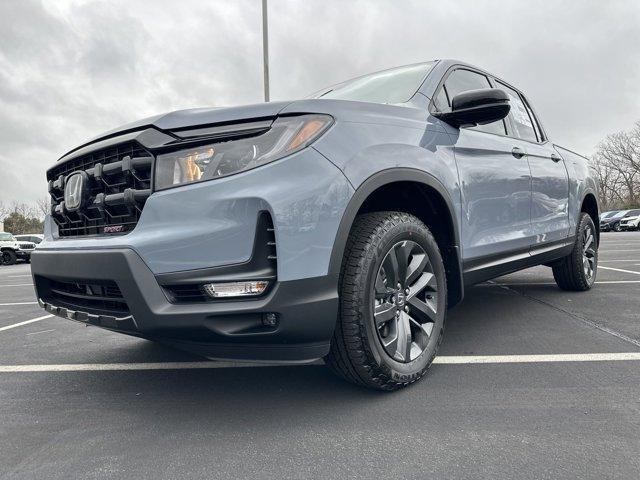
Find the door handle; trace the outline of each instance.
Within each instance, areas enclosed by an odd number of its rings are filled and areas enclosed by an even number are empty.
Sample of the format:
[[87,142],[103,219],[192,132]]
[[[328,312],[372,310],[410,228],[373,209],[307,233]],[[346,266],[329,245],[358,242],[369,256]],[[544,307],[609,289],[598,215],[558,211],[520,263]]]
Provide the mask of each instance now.
[[512,152],[511,150],[512,155],[516,158],[522,158],[526,154],[524,150],[518,147],[513,147]]
[[552,161],[553,161],[557,163],[561,161],[561,157],[558,155],[554,153],[552,153],[550,157]]

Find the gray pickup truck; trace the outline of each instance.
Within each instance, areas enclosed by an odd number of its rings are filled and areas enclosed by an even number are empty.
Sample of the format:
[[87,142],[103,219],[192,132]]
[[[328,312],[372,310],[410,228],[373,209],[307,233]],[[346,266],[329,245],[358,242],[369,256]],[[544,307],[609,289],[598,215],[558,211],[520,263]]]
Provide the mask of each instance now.
[[447,310],[462,301],[466,286],[535,265],[550,266],[559,288],[580,291],[591,289],[597,273],[599,227],[596,188],[584,158],[551,142],[529,100],[514,86],[481,69],[453,60],[437,60],[374,73],[327,88],[305,99],[240,107],[184,110],[148,118],[106,133],[65,154],[46,172],[53,208],[45,223],[45,239],[32,256],[32,271],[39,304],[48,311],[65,318],[158,341],[217,359],[301,362],[322,358],[337,373],[353,383],[384,390],[398,389],[424,376],[443,338]]

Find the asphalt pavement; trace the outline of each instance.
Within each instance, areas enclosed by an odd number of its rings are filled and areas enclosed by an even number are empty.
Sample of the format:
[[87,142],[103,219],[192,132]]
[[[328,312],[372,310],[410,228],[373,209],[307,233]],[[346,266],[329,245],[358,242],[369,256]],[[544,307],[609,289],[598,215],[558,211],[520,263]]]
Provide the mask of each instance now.
[[453,479],[640,479],[640,232],[602,234],[599,272],[595,288],[587,293],[564,293],[555,286],[549,267],[536,267],[470,288],[463,303],[449,312],[444,344],[428,375],[416,385],[394,393],[371,392],[336,379],[323,365],[285,366],[253,366],[211,362],[156,344],[49,316],[36,305],[28,264],[0,267],[0,479],[81,479],[124,478],[183,479],[210,478],[233,479],[348,479],[352,478]]

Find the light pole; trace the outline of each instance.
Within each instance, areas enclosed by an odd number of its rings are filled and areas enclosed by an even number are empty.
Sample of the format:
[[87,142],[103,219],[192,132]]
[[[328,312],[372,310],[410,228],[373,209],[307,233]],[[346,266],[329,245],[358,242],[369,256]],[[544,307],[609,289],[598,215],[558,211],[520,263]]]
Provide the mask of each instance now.
[[263,60],[264,82],[264,96],[265,102],[269,102],[269,80],[268,37],[268,27],[267,4],[267,0],[262,0],[262,15],[263,37]]

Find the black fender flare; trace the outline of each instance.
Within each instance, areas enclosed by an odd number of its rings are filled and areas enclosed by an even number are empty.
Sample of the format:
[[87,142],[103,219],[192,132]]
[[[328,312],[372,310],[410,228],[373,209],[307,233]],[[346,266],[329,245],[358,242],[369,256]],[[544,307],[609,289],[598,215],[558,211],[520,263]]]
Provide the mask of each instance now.
[[[580,208],[583,205],[588,195],[592,195],[594,197],[596,208],[597,214],[597,218],[594,222],[595,225],[598,244],[600,243],[600,224],[599,220],[600,216],[600,205],[599,205],[597,192],[591,187],[586,187],[582,193],[580,201]],[[576,219],[577,224],[578,219]]]
[[[368,197],[376,190],[385,185],[398,182],[411,182],[425,185],[437,192],[444,201],[448,210],[449,218],[453,228],[454,244],[449,247],[454,249],[457,257],[458,269],[457,275],[461,278],[462,272],[461,257],[459,248],[460,242],[459,228],[456,219],[454,204],[449,193],[441,182],[432,175],[414,168],[399,167],[387,169],[376,173],[365,180],[355,191],[344,212],[338,228],[331,254],[328,273],[333,275],[340,274],[343,257],[348,237],[352,226],[358,212]],[[456,304],[462,297],[463,293],[460,291]]]

